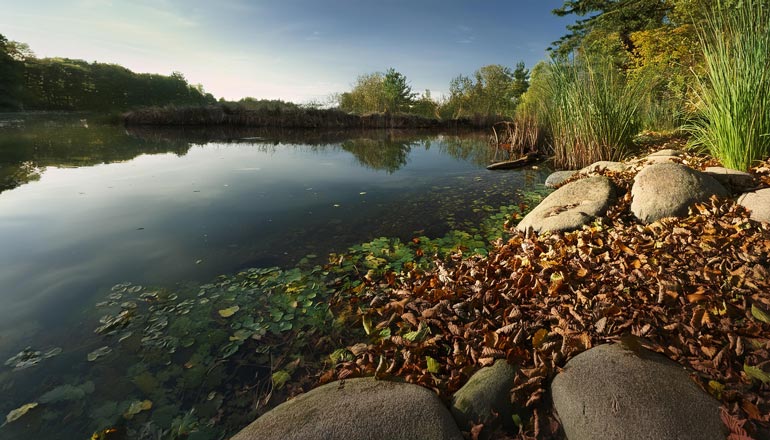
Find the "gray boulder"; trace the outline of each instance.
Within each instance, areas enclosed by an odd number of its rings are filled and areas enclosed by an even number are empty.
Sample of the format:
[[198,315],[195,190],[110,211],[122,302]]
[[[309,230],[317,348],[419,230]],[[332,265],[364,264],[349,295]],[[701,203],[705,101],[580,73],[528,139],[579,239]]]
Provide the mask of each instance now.
[[636,176],[632,188],[632,197],[631,210],[635,216],[644,222],[648,223],[667,217],[688,215],[688,207],[695,203],[706,201],[713,195],[725,197],[729,195],[726,189],[717,181],[713,177],[680,164],[670,163],[661,163],[644,167]]
[[676,156],[674,157],[682,156],[683,152],[679,150],[675,149],[663,149],[649,154],[649,156]]
[[754,177],[749,173],[722,167],[708,167],[703,171],[707,174],[713,177],[725,187],[733,192],[741,192],[756,187],[757,183]]
[[453,395],[451,411],[459,425],[465,429],[470,429],[473,423],[481,423],[488,427],[492,428],[503,422],[509,422],[513,413],[513,408],[510,397],[510,392],[513,386],[516,369],[504,359],[498,359],[492,366],[483,368],[476,372],[463,387]]
[[751,211],[751,219],[762,222],[770,222],[770,187],[741,195],[736,202]]
[[413,439],[453,439],[462,440],[462,436],[449,411],[435,394],[426,388],[411,384],[376,380],[372,378],[359,378],[326,384],[280,405],[262,416],[234,436],[231,440],[290,440],[319,439],[332,440]]
[[545,181],[545,186],[550,188],[554,188],[562,184],[562,183],[578,173],[580,171],[571,170],[573,171],[558,171],[554,172],[547,177]]
[[568,362],[563,371],[554,378],[551,385],[553,401],[567,438],[571,440],[591,440],[595,439],[640,440],[674,439],[683,440],[724,440],[726,436],[719,414],[720,403],[705,393],[691,380],[687,371],[677,364],[658,354],[642,349],[631,351],[618,343],[599,346],[580,354]]
[[678,156],[671,156],[659,155],[655,156],[651,155],[641,159],[640,162],[644,162],[647,165],[657,164],[664,163],[681,163],[682,159]]
[[598,161],[581,169],[580,172],[584,174],[590,174],[595,172],[601,169],[605,169],[609,171],[622,172],[628,169],[627,165],[621,162],[607,161]]
[[607,178],[603,176],[596,176],[569,183],[561,187],[546,197],[543,201],[521,220],[517,227],[519,231],[526,231],[530,228],[536,232],[550,231],[554,232],[578,229],[592,221],[596,217],[601,215],[605,212],[615,197],[615,189],[613,183]]

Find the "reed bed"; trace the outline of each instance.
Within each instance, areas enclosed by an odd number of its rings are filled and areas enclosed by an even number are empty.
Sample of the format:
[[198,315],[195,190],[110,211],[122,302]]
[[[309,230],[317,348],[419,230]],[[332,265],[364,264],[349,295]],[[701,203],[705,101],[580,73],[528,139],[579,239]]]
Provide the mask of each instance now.
[[699,117],[688,127],[693,136],[691,144],[706,149],[726,167],[746,171],[754,162],[770,155],[770,13],[761,0],[745,0],[732,8],[728,8],[719,0],[712,8],[707,20],[699,29],[700,40],[706,63],[706,77],[697,83]]
[[641,107],[645,91],[642,83],[629,83],[609,60],[589,60],[579,57],[573,60],[553,62],[544,86],[547,110],[545,116],[549,133],[549,139],[557,166],[572,169],[580,168],[600,160],[618,160],[627,155],[633,138],[639,131],[641,124]]

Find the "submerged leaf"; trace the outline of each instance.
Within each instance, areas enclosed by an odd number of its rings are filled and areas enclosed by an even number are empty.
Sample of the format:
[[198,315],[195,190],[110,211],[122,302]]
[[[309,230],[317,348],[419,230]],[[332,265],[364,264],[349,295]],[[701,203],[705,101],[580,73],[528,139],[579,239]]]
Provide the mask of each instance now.
[[9,412],[6,417],[6,423],[10,423],[17,420],[26,414],[32,409],[38,406],[38,403],[34,402],[33,403],[29,403],[22,406]]
[[226,318],[233,316],[234,314],[240,310],[240,307],[237,305],[231,307],[219,310],[218,309],[218,313],[221,317]]
[[130,419],[140,412],[148,410],[152,408],[152,401],[148,400],[142,401],[135,401],[131,403],[128,409],[124,412],[123,417],[127,419]]
[[103,346],[91,352],[87,355],[87,359],[89,362],[93,362],[102,357],[112,352],[112,349],[108,346]]

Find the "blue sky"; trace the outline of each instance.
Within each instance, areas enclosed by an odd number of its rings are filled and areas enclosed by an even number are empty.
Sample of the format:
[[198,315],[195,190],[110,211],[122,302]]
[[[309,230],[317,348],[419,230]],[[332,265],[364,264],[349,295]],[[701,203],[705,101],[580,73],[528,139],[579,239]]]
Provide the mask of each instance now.
[[332,1],[312,0],[83,0],[0,0],[0,32],[10,39],[28,43],[39,57],[57,56],[121,64],[135,71],[169,74],[173,71],[182,71],[191,83],[200,83],[218,98],[236,99],[246,96],[304,102],[314,99],[322,100],[331,93],[348,90],[359,75],[393,67],[405,75],[416,92],[430,89],[435,97],[447,92],[450,79],[460,74],[470,75],[482,65],[497,64],[512,66],[521,59],[530,68],[538,61],[547,57],[546,48],[563,34],[571,20],[554,16],[549,12],[562,4],[561,0],[338,0]]

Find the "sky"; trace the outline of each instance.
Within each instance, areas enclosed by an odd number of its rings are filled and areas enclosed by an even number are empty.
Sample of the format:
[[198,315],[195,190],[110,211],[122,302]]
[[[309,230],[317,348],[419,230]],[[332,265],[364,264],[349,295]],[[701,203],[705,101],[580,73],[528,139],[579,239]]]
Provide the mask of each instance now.
[[561,0],[151,0],[0,0],[0,32],[10,40],[27,43],[38,57],[62,57],[120,64],[134,71],[167,74],[180,70],[191,84],[200,84],[216,97],[234,100],[247,96],[263,99],[281,99],[300,103],[326,101],[331,93],[349,91],[359,75],[393,68],[405,75],[416,93],[430,89],[434,99],[448,93],[449,81],[460,74],[469,75],[483,65],[500,64],[511,67],[523,60],[528,68],[547,57],[546,48],[566,32],[566,27],[574,18],[558,18],[549,12],[562,4]]

